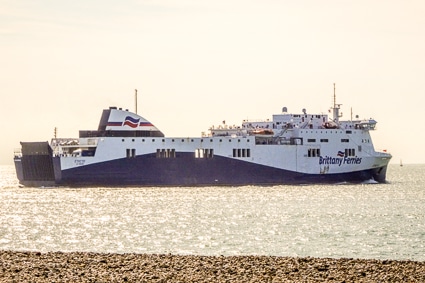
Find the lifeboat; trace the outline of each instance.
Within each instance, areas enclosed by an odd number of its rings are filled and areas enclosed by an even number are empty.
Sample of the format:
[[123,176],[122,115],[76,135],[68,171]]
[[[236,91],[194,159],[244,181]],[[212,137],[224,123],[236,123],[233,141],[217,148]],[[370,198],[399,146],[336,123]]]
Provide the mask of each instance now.
[[273,130],[267,129],[256,129],[251,131],[250,130],[250,135],[254,135],[269,136],[273,136],[274,134]]
[[336,129],[338,128],[338,124],[332,121],[330,121],[323,124],[323,126],[324,128],[329,129]]

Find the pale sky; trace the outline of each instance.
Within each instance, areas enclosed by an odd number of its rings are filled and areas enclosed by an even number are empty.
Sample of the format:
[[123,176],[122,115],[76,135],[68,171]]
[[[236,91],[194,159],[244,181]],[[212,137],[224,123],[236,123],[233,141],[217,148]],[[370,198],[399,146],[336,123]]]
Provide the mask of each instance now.
[[347,120],[351,110],[362,118],[375,118],[379,127],[372,133],[375,149],[384,149],[393,154],[393,163],[425,163],[424,139],[425,81],[425,0],[293,0],[125,0],[121,1],[103,0],[72,1],[52,0],[0,0],[0,115],[2,128],[0,154],[0,164],[13,164],[13,150],[20,147],[19,141],[50,141],[57,126],[59,137],[78,137],[78,130],[96,130],[103,109],[113,106],[134,110],[134,88],[139,92],[138,112],[169,136],[199,136],[212,125],[219,125],[224,119],[229,124],[240,124],[243,119],[267,119],[280,112],[285,105],[290,113],[300,113],[304,107],[308,113],[327,113],[332,101],[333,83],[336,83],[337,99]]

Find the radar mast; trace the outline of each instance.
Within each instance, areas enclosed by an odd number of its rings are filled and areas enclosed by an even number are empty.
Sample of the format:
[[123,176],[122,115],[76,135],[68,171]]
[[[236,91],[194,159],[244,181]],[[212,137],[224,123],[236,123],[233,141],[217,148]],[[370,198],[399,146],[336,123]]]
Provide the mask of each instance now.
[[333,103],[332,111],[333,113],[333,120],[335,123],[339,123],[339,118],[342,117],[342,113],[341,116],[339,112],[341,104],[337,104],[336,101],[336,89],[335,84],[334,82],[334,86]]

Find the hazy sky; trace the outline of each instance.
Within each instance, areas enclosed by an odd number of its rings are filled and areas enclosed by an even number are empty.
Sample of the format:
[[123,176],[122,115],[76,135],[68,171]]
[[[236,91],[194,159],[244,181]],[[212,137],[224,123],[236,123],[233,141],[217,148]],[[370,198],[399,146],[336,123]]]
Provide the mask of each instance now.
[[425,63],[425,0],[298,0],[294,1],[278,0],[125,0],[121,1],[103,0],[72,1],[50,0],[0,0],[0,115],[2,128],[0,154],[0,164],[12,164],[13,150],[20,147],[19,141],[50,141],[54,127],[58,127],[58,137],[78,137],[78,130],[96,130],[103,109],[112,106],[134,109],[134,88],[139,90],[138,112],[161,129],[166,136],[198,136],[212,125],[219,125],[224,119],[229,124],[240,124],[243,119],[268,119],[286,106],[291,113],[298,113],[305,107],[308,113],[326,113],[331,105],[334,81],[337,88],[337,98],[345,118],[349,119],[351,110],[362,118],[372,117],[378,121],[378,129],[373,134],[375,147],[393,153],[393,163],[425,163],[424,137]]

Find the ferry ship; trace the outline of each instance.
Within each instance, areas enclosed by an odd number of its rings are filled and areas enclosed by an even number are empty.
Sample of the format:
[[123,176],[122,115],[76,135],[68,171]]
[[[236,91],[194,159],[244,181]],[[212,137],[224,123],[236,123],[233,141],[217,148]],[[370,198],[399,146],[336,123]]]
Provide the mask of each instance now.
[[244,120],[240,126],[231,126],[224,124],[210,128],[208,133],[195,137],[166,137],[156,126],[140,115],[115,107],[103,110],[97,130],[83,130],[79,132],[79,138],[53,138],[50,142],[21,142],[21,149],[15,150],[14,161],[19,182],[24,186],[183,186],[265,185],[359,182],[372,181],[381,183],[386,182],[386,170],[391,157],[390,153],[375,150],[370,133],[375,129],[377,123],[374,119],[341,121],[340,108],[341,104],[336,104],[334,92],[334,102],[331,109],[332,117],[327,114],[308,114],[305,109],[298,114],[290,114],[285,106],[281,113],[272,115],[272,119],[257,121]]

